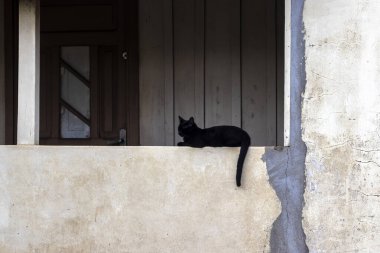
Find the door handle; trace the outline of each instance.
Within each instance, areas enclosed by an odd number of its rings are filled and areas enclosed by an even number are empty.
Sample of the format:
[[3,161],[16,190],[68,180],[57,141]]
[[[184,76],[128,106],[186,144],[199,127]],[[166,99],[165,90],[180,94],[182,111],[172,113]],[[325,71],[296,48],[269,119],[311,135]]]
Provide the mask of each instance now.
[[122,53],[122,57],[125,61],[126,60],[128,59],[128,55],[126,51],[123,51]]
[[125,146],[127,145],[126,134],[126,129],[120,129],[119,134],[119,139],[108,142],[107,144],[111,146]]

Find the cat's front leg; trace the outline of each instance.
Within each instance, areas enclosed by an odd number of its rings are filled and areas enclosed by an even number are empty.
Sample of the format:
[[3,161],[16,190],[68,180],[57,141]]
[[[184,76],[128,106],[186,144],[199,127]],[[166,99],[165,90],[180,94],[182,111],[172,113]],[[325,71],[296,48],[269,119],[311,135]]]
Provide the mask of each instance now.
[[189,144],[185,142],[179,142],[178,141],[177,146],[189,146]]

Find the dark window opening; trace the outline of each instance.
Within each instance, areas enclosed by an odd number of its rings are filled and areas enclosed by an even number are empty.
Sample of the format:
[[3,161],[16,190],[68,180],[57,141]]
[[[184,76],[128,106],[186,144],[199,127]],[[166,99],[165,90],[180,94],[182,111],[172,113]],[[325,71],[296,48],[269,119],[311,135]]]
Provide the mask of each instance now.
[[[284,129],[284,0],[255,1],[249,0],[176,0],[164,2],[159,1],[115,0],[41,0],[41,63],[40,144],[53,145],[117,145],[121,143],[129,145],[175,145],[180,139],[177,133],[178,115],[188,118],[194,116],[199,126],[204,127],[226,124],[240,126],[251,134],[253,146],[283,145]],[[14,34],[6,37],[6,127],[7,145],[16,143],[17,81],[17,2],[6,0],[6,24],[7,34]]]

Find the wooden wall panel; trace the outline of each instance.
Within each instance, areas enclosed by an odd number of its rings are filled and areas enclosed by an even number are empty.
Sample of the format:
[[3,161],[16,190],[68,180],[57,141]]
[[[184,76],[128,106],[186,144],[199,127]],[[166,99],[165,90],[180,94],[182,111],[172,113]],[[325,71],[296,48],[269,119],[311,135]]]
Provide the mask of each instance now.
[[266,130],[267,138],[260,143],[258,142],[254,142],[253,141],[254,145],[261,146],[270,145],[268,146],[276,145],[276,135],[277,131],[276,126],[277,117],[276,112],[277,107],[276,84],[276,77],[277,73],[276,62],[276,52],[277,48],[276,41],[276,13],[275,4],[276,0],[266,0],[266,10],[265,8],[266,16],[266,22],[265,26],[266,30],[266,43],[267,47],[266,52],[266,72],[267,80],[266,84],[267,88],[265,96],[266,98],[267,111],[266,114]]
[[174,70],[173,59],[173,0],[163,0],[163,6],[164,8],[162,13],[164,17],[163,23],[164,39],[164,53],[165,75],[164,79],[165,105],[164,110],[165,118],[164,125],[165,133],[164,131],[165,143],[162,145],[174,145],[174,109],[174,85],[173,74]]
[[[139,28],[137,25],[133,25],[127,32],[127,47],[129,50],[128,55],[128,59],[126,62],[127,76],[123,76],[128,83],[127,87],[123,87],[127,92],[126,108],[133,108],[132,110],[126,109],[127,113],[126,126],[128,130],[127,133],[127,141],[128,145],[136,146],[140,145],[140,128],[139,121],[140,117],[139,108],[140,105],[138,96],[140,87],[139,86],[139,50],[132,50],[139,48]],[[128,1],[128,12],[123,14],[127,14],[125,21],[126,25],[135,23],[139,15],[138,11],[139,5],[139,1]],[[126,4],[126,1],[123,2]]]
[[240,126],[240,68],[239,59],[240,55],[239,38],[240,23],[239,10],[240,1],[230,0],[206,0],[205,31],[205,123],[206,127],[223,124]]
[[0,145],[4,145],[5,143],[5,116],[6,112],[5,107],[5,38],[4,34],[5,28],[5,17],[4,13],[5,13],[4,9],[5,9],[4,1],[1,1],[0,4]]
[[204,45],[203,34],[203,29],[204,25],[202,21],[204,16],[203,9],[203,0],[173,0],[174,48],[174,66],[175,102],[174,109],[175,135],[175,143],[182,141],[177,132],[177,127],[179,123],[178,115],[187,118],[194,116],[198,125],[203,128],[204,124],[204,82],[203,49]]
[[173,101],[172,92],[173,88],[172,81],[172,53],[171,46],[172,36],[171,1],[165,0],[141,0],[139,3],[139,23],[140,31],[139,35],[140,47],[140,56],[139,60],[140,64],[139,74],[140,86],[140,145],[173,145],[173,136],[172,132],[173,124]]
[[204,102],[205,96],[204,92],[205,88],[205,35],[205,0],[195,0],[195,73],[194,71],[195,79],[195,88],[194,88],[196,96],[195,107],[195,115],[197,123],[199,127],[204,128],[205,126],[205,107]]
[[258,1],[242,0],[242,126],[251,136],[253,145],[257,146],[272,145],[276,145],[276,64],[275,17],[274,0],[262,1]]
[[276,145],[276,139],[282,128],[275,125],[281,118],[276,115],[282,114],[281,91],[276,85],[283,85],[283,81],[280,77],[283,66],[283,60],[279,55],[284,44],[277,37],[282,23],[276,17],[277,1],[225,0],[141,0],[140,5],[140,99],[141,145],[172,145],[180,140],[176,130],[178,123],[178,114],[186,118],[193,116],[200,127],[207,127],[224,124],[242,127],[250,133],[254,146]]

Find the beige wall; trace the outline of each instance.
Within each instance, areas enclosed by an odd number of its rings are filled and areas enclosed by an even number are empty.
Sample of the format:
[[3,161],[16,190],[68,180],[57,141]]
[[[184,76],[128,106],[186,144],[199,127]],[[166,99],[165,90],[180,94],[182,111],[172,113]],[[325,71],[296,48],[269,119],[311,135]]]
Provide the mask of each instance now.
[[251,148],[246,160],[241,189],[235,186],[235,170],[238,153],[238,148],[210,148],[200,149],[164,147],[85,147],[1,146],[0,154],[0,252],[53,252],[198,252],[269,252],[269,243],[272,224],[279,214],[281,209],[276,194],[269,184],[267,172],[262,156],[265,152],[265,148]]
[[4,44],[4,21],[5,23],[4,16],[4,1],[1,1],[0,4],[0,145],[6,144],[5,143],[5,68],[4,70],[5,63],[4,58],[5,54],[4,49],[5,51]]
[[380,9],[378,0],[363,1],[351,0],[324,0],[318,1],[306,0],[304,11],[306,57],[306,88],[304,96],[302,124],[303,130],[303,138],[307,146],[306,169],[306,185],[304,217],[304,226],[308,245],[310,252],[380,252],[380,129]]

